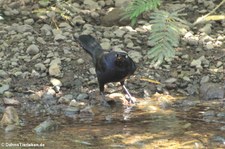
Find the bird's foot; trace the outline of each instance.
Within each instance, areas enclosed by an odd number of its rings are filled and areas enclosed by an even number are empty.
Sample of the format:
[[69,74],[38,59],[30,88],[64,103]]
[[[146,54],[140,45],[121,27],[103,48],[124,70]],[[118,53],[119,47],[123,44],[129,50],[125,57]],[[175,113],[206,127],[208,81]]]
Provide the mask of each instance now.
[[101,100],[100,104],[103,106],[108,107],[110,107],[109,103],[105,100],[103,100],[105,99]]
[[129,104],[135,104],[137,101],[135,97],[127,95],[128,96],[125,96]]

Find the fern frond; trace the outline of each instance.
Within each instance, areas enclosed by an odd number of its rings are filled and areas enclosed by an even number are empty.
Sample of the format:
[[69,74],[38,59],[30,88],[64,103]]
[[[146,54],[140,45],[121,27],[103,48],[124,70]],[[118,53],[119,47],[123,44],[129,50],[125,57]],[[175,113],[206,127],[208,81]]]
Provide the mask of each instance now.
[[181,25],[182,26],[187,26],[184,21],[179,18],[179,14],[177,12],[171,13],[171,14],[165,11],[155,11],[150,18],[153,19],[149,22],[152,24],[151,30],[151,34],[149,38],[150,42],[153,43],[154,47],[148,51],[148,55],[151,60],[152,58],[152,64],[155,64],[160,65],[165,59],[167,60],[171,60],[175,56],[175,52],[174,47],[178,46],[179,42]]
[[123,18],[121,19],[129,18],[131,20],[131,24],[132,26],[136,23],[138,16],[144,12],[152,10],[155,10],[160,4],[160,0],[133,0],[128,6],[126,10]]

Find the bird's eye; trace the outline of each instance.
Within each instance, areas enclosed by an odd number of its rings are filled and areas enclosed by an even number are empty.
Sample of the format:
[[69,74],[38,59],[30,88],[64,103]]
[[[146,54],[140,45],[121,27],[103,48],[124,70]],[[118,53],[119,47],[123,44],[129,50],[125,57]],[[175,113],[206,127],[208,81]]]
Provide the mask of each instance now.
[[126,60],[128,57],[128,55],[125,55]]

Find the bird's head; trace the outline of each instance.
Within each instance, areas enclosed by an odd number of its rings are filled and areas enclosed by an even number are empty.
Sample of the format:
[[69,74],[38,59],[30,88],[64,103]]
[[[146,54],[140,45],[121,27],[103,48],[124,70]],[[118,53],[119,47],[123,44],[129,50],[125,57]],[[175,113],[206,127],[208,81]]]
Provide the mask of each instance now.
[[128,57],[127,53],[121,52],[116,52],[115,54],[116,60],[115,61],[115,65],[121,67],[126,67],[129,63],[129,55]]

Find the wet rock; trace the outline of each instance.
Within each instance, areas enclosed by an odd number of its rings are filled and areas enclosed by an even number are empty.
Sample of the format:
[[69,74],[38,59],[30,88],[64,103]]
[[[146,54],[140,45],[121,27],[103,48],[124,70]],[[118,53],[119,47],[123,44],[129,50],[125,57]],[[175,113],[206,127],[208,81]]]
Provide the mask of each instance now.
[[200,98],[204,100],[216,99],[220,99],[224,98],[225,91],[224,86],[216,83],[203,83],[202,85],[201,83],[200,90]]
[[0,84],[0,94],[2,94],[6,91],[9,90],[9,85],[7,84]]
[[71,106],[67,107],[64,111],[65,116],[72,118],[77,118],[80,111],[80,108],[76,107],[72,107]]
[[48,119],[41,123],[39,125],[34,128],[34,132],[37,133],[42,133],[46,132],[55,131],[58,127],[58,123],[53,120],[52,121],[49,117]]
[[81,122],[85,122],[88,123],[92,121],[93,120],[93,116],[95,115],[93,111],[91,106],[88,106],[84,108],[85,109],[80,110],[79,117]]
[[199,94],[199,89],[197,85],[195,84],[188,84],[187,88],[185,89],[188,93],[190,95],[195,95]]
[[29,46],[26,51],[29,55],[34,55],[38,53],[39,51],[39,49],[37,45],[32,44],[32,45]]
[[128,52],[128,55],[132,58],[134,62],[139,63],[142,57],[141,53],[137,51],[132,50]]
[[13,125],[9,124],[11,125],[6,126],[5,130],[6,134],[7,132],[11,132],[17,130],[18,128],[18,126],[17,125]]
[[17,111],[14,107],[10,106],[9,106],[7,107],[6,107],[2,118],[1,122],[0,122],[2,126],[6,126],[12,124],[17,124],[15,125],[19,124],[19,117]]

